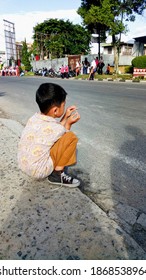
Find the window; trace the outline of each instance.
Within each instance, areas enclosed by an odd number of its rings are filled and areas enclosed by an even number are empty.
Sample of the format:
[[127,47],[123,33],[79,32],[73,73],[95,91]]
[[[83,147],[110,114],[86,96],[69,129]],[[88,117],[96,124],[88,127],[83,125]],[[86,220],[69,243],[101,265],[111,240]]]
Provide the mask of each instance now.
[[112,47],[108,47],[108,54],[112,54]]
[[129,46],[125,46],[125,48],[123,52],[123,55],[131,55],[132,53],[132,47]]

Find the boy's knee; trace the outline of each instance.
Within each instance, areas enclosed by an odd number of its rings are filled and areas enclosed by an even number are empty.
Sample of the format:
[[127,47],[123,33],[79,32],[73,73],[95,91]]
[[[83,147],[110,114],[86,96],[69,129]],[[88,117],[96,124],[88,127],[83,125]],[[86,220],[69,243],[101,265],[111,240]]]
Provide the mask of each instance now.
[[77,137],[72,131],[68,131],[67,133],[66,131],[66,135],[71,139],[72,139],[72,141],[78,142],[78,138]]

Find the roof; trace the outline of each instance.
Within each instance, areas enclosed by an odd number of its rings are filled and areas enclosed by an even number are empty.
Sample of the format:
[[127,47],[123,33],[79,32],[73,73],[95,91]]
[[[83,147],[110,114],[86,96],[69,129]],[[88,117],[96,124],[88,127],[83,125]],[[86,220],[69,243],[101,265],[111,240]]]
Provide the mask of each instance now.
[[134,39],[131,39],[126,42],[126,43],[130,44],[134,44]]
[[[134,42],[133,42],[127,41],[129,42],[120,42],[121,47],[123,45],[127,45],[125,46],[129,45],[131,46],[132,45],[133,47]],[[114,45],[111,43],[101,43],[101,46],[105,48],[107,47],[111,47]]]
[[135,40],[135,41],[146,44],[146,36],[140,36],[142,37],[138,37],[134,38]]

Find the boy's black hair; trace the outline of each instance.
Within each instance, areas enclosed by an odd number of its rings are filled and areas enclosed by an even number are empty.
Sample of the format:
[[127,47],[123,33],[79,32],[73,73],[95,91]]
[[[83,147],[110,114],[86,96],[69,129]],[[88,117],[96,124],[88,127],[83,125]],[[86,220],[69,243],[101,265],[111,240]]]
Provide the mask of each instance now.
[[47,114],[50,109],[54,106],[60,107],[61,103],[65,101],[67,93],[60,85],[52,83],[43,83],[45,84],[41,84],[36,92],[36,101],[39,107],[41,112],[45,114]]

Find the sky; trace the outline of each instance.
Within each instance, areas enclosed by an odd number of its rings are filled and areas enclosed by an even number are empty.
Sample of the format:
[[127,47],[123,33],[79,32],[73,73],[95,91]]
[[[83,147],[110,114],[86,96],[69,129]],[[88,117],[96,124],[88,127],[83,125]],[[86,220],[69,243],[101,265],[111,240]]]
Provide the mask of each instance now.
[[[23,41],[26,39],[26,43],[32,42],[33,31],[33,27],[39,23],[40,23],[47,19],[54,18],[62,19],[67,20],[69,19],[72,23],[77,24],[81,24],[82,20],[80,16],[76,12],[80,5],[82,0],[43,0],[41,3],[41,0],[26,0],[22,1],[18,0],[0,0],[0,50],[4,50],[5,46],[4,41],[5,43],[4,34],[4,28],[3,19],[11,22],[15,24],[16,41]],[[131,39],[137,37],[142,36],[146,36],[146,9],[143,16],[145,17],[136,16],[136,21],[133,23],[128,23],[129,32],[125,35],[122,36],[122,41],[126,42]],[[108,42],[111,40],[109,36]]]

